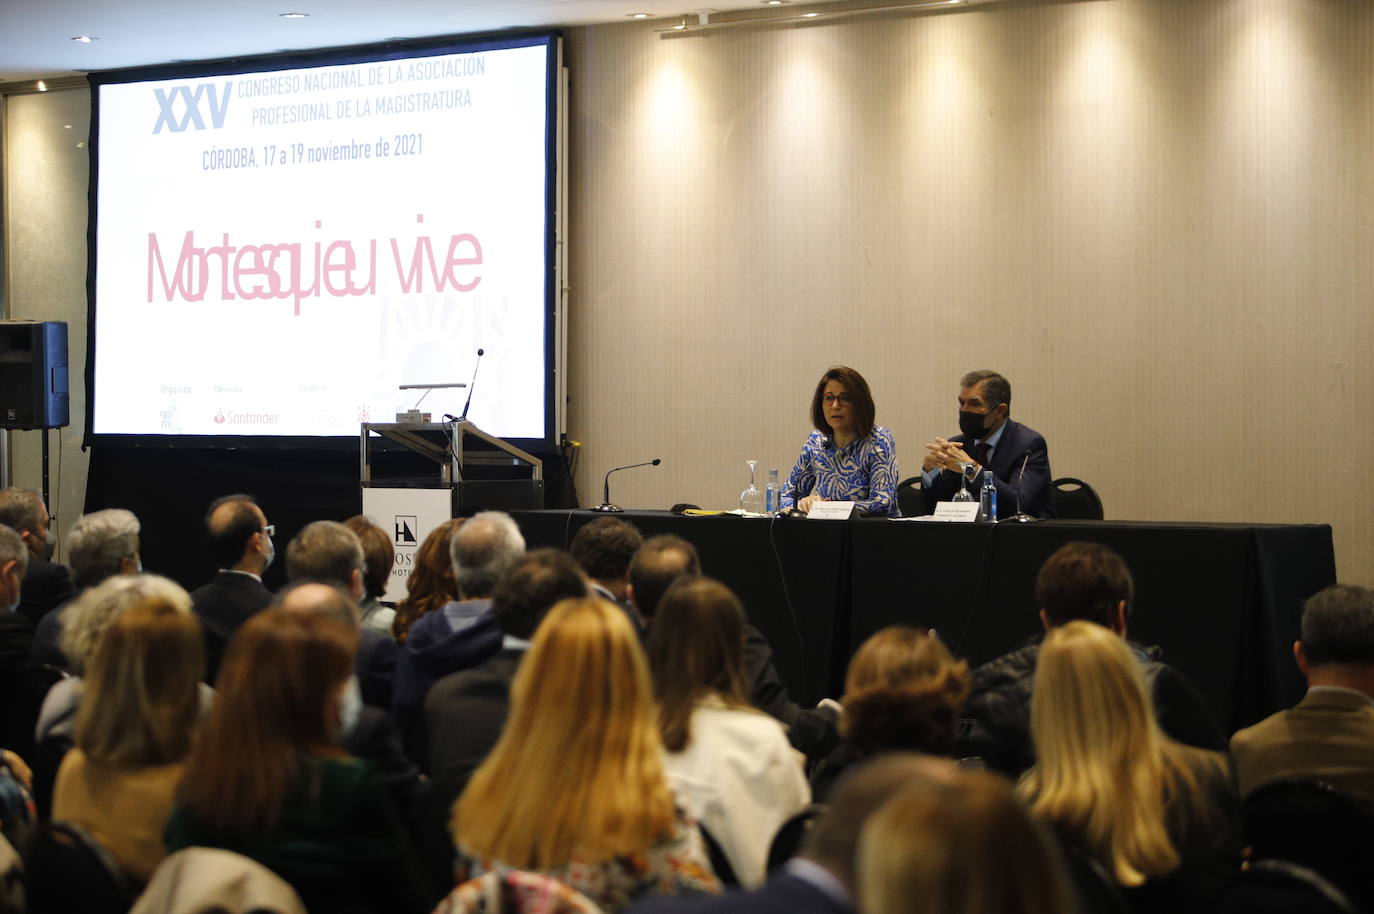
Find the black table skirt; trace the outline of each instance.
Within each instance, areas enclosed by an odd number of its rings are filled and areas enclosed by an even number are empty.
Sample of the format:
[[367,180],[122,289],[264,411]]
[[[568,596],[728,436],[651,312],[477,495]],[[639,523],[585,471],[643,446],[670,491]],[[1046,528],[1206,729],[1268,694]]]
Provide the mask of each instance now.
[[[956,654],[976,665],[998,656],[1041,630],[1033,583],[1040,564],[1059,546],[1073,540],[1100,542],[1123,554],[1137,585],[1128,633],[1133,640],[1162,647],[1164,660],[1185,673],[1205,696],[1227,733],[1296,702],[1305,687],[1291,655],[1304,599],[1336,579],[1330,526],[1061,521],[1019,525],[944,524],[866,519],[842,522],[716,517],[679,517],[663,512],[628,512],[622,515],[645,534],[674,533],[696,544],[706,573],[727,583],[741,597],[751,620],[773,645],[778,669],[796,700],[804,704],[840,694],[849,657],[864,639],[886,625],[905,624],[934,628]],[[584,511],[514,512],[530,546],[565,547],[578,528],[599,515]]]

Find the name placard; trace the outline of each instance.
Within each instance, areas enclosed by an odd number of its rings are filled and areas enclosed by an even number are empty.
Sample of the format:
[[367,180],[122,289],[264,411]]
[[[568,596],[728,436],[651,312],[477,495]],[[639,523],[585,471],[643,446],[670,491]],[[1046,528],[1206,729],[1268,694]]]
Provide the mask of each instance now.
[[960,502],[949,501],[937,503],[932,519],[938,522],[977,522],[979,514],[980,506],[978,502]]
[[856,503],[852,501],[817,501],[812,506],[807,515],[807,519],[838,520],[846,520],[850,518]]

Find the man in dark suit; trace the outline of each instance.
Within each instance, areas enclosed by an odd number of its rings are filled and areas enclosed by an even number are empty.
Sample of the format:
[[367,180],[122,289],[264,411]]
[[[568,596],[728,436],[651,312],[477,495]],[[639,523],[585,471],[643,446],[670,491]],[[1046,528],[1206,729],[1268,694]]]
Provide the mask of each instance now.
[[[354,533],[341,523],[333,521],[317,521],[305,526],[288,545],[286,559],[288,581],[310,580],[335,585],[352,596],[356,605],[366,593],[364,577],[365,558],[361,542]],[[368,705],[385,710],[390,710],[398,650],[395,641],[373,630],[360,628],[355,667],[363,701]]]
[[[631,907],[631,914],[825,914],[848,914],[855,911],[857,852],[860,834],[867,819],[904,788],[919,781],[953,782],[959,770],[951,761],[909,753],[889,753],[860,766],[841,779],[830,796],[830,803],[805,837],[800,853],[771,875],[770,881],[759,889],[699,899],[682,899],[656,895]],[[912,910],[920,910],[919,900],[913,900]]]
[[27,573],[24,577],[21,601],[17,611],[35,625],[42,617],[68,600],[75,592],[67,566],[50,561],[56,540],[50,529],[50,516],[39,493],[31,489],[12,487],[0,490],[0,524],[14,530],[24,543],[29,554]]
[[243,623],[270,603],[273,596],[263,584],[261,577],[276,555],[272,535],[274,529],[252,497],[242,494],[225,496],[212,503],[206,514],[207,533],[212,554],[219,569],[214,579],[191,594],[193,609],[203,625],[206,648],[206,682],[214,682],[228,642]]
[[31,560],[27,544],[8,526],[0,525],[0,737],[8,744],[14,739],[15,705],[20,683],[20,674],[27,663],[33,638],[34,626],[28,619],[15,611],[20,601],[27,568]]
[[1241,796],[1267,783],[1294,777],[1328,782],[1374,807],[1374,589],[1349,585],[1333,585],[1312,596],[1305,604],[1301,624],[1301,640],[1293,645],[1295,660],[1308,680],[1308,691],[1299,703],[1235,734],[1230,742]]
[[950,500],[960,487],[962,474],[975,498],[983,483],[984,471],[991,471],[995,478],[999,518],[1014,515],[1019,510],[1036,517],[1055,517],[1046,440],[1037,432],[1008,418],[1012,388],[1006,378],[997,372],[982,370],[968,373],[961,379],[958,400],[961,433],[948,439],[937,437],[930,443],[922,466],[923,494],[928,514],[938,502]]

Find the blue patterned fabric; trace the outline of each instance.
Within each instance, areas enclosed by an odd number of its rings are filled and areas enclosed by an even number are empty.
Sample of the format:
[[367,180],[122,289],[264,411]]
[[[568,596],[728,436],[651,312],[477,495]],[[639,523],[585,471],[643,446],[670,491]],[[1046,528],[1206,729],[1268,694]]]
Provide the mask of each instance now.
[[899,477],[893,436],[887,428],[875,426],[869,435],[837,449],[820,431],[812,431],[782,490],[781,503],[783,508],[793,507],[798,500],[814,493],[827,500],[856,501],[858,511],[870,516],[899,516],[895,494]]

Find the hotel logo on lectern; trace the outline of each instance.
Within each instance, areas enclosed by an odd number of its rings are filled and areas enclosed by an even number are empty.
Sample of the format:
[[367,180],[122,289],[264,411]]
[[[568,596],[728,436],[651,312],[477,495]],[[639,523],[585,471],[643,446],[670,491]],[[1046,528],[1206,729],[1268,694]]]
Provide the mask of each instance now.
[[414,546],[418,545],[417,531],[418,527],[418,516],[403,515],[396,515],[394,529],[394,539],[395,545],[404,546]]
[[[233,83],[227,80],[223,85],[222,94],[217,94],[216,86],[211,83],[204,83],[193,86],[179,86],[168,89],[153,89],[160,111],[152,132],[157,135],[166,127],[169,132],[180,133],[193,125],[197,131],[207,129],[205,120],[202,116],[201,101],[207,101],[209,118],[214,129],[221,129],[224,125]],[[183,102],[179,110],[178,101]]]

